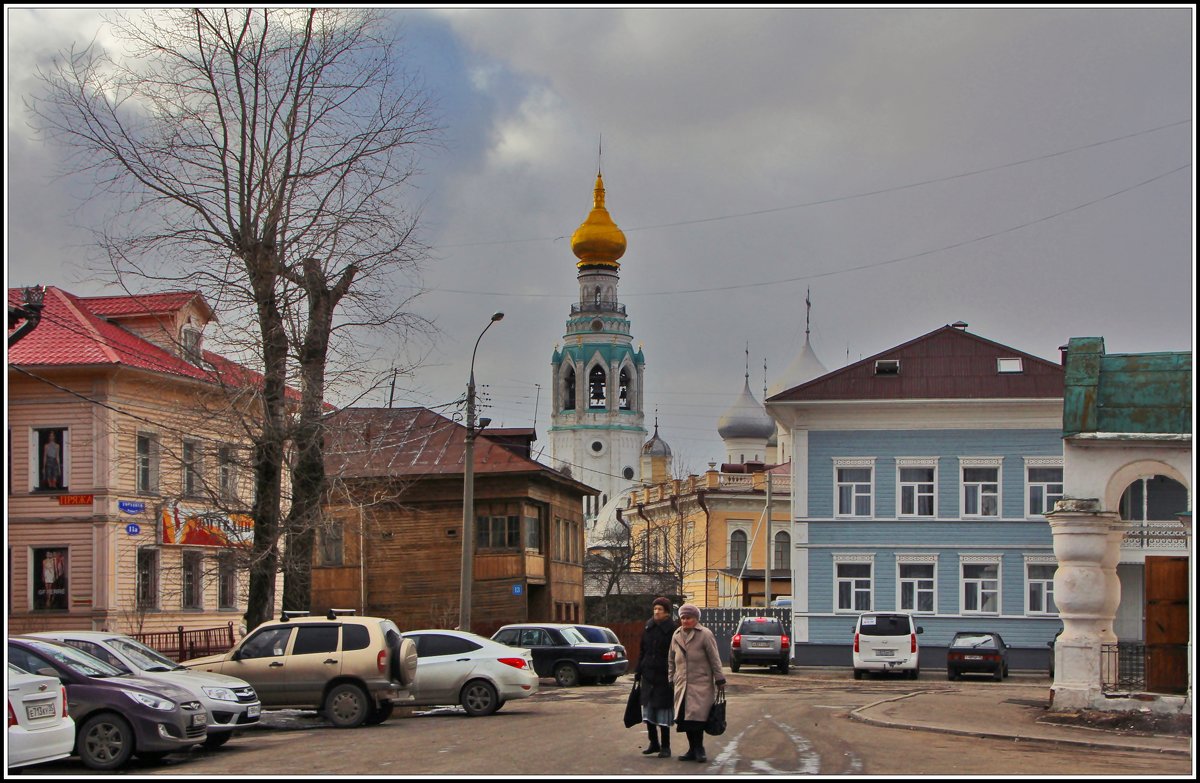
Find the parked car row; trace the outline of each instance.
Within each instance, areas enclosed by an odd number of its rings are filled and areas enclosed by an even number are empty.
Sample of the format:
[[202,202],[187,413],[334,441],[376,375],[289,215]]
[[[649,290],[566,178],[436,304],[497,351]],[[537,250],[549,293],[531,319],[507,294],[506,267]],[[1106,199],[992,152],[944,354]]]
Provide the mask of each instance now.
[[178,663],[126,635],[72,630],[9,637],[9,768],[37,764],[75,754],[87,767],[104,772],[121,768],[134,756],[153,760],[198,744],[214,749],[224,745],[236,731],[259,722],[262,709],[294,708],[318,710],[339,729],[374,724],[389,719],[396,704],[416,706],[460,706],[467,716],[492,715],[510,700],[527,698],[539,692],[539,677],[553,677],[563,686],[590,680],[611,683],[628,668],[625,650],[609,628],[548,623],[505,626],[491,639],[461,631],[434,629],[402,632],[391,620],[334,610],[322,616],[290,611],[257,627],[228,652]]

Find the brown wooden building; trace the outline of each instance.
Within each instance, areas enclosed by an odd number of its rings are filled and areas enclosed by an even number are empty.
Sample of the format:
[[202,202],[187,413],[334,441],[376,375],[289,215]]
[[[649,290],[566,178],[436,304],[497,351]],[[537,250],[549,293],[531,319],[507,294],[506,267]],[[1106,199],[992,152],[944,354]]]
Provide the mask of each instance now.
[[[425,408],[348,408],[330,417],[326,442],[326,467],[330,486],[314,564],[312,609],[355,608],[362,614],[389,617],[403,629],[458,626],[463,518],[465,427]],[[498,437],[482,432],[474,443],[475,538],[472,631],[487,634],[504,624],[531,620],[583,622],[584,616],[582,499],[598,491],[529,458],[533,430],[505,430]]]

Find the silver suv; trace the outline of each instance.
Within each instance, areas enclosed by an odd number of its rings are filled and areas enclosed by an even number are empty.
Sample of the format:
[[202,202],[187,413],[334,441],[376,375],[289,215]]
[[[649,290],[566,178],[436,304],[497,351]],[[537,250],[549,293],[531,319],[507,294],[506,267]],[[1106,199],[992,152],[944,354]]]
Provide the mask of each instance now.
[[307,612],[284,611],[279,620],[260,624],[228,653],[184,661],[183,666],[233,676],[251,683],[265,708],[319,709],[336,728],[378,724],[389,718],[396,703],[413,701],[410,689],[415,677],[418,656],[413,641],[402,637],[396,625],[387,618],[350,616],[353,610],[331,610],[324,617],[309,617]]
[[737,673],[743,663],[755,663],[769,666],[777,666],[782,674],[786,674],[789,669],[791,653],[790,640],[781,622],[773,617],[744,617],[731,640],[730,670]]

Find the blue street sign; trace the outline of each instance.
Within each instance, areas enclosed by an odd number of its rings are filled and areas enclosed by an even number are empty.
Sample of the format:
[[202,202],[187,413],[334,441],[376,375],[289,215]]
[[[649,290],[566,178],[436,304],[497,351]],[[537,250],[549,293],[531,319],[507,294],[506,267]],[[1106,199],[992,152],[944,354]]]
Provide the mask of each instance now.
[[125,528],[128,535],[132,535],[131,536],[140,534],[140,526],[136,523],[129,523]]
[[512,592],[514,596],[519,596],[523,594],[523,584],[514,584],[512,587]]
[[118,508],[123,512],[130,514],[135,514],[142,513],[145,509],[145,503],[138,501],[118,501]]

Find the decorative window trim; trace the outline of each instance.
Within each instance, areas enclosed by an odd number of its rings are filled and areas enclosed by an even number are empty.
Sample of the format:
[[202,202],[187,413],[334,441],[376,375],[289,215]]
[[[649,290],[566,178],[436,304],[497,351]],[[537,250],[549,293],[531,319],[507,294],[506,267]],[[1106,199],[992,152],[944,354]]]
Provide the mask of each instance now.
[[937,564],[939,557],[938,553],[917,553],[901,554],[899,553],[895,555],[896,563],[911,564]]
[[1039,456],[1037,457],[1024,457],[1022,458],[1026,467],[1064,467],[1064,459],[1060,456]]
[[1057,558],[1051,554],[1027,554],[1023,556],[1025,565],[1058,565]]
[[840,563],[873,563],[875,555],[872,551],[871,553],[834,553],[831,558],[835,564]]
[[969,564],[1001,564],[1004,556],[1000,554],[983,553],[975,554],[959,553],[959,559],[960,563]]
[[876,457],[832,457],[834,468],[850,467],[848,468],[865,467],[874,468]]
[[960,457],[958,459],[960,466],[964,468],[983,467],[991,467],[1002,468],[1004,458],[1000,456],[990,457]]
[[[897,518],[912,519],[937,519],[939,511],[939,459],[935,457],[895,457],[896,464],[895,483],[896,490],[895,497],[895,514]],[[903,513],[903,490],[904,486],[901,481],[901,470],[912,468],[927,468],[933,470],[932,514]]]

